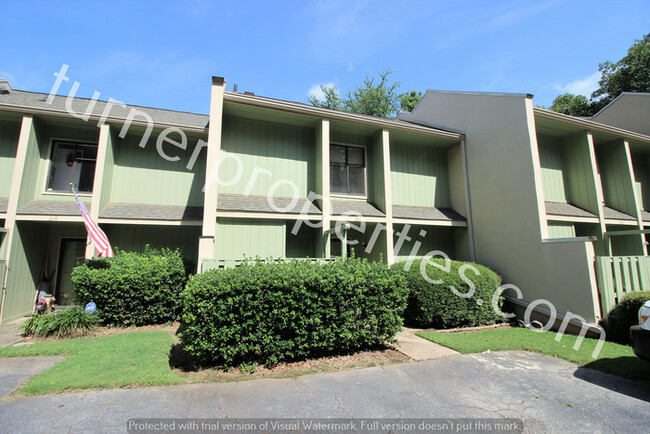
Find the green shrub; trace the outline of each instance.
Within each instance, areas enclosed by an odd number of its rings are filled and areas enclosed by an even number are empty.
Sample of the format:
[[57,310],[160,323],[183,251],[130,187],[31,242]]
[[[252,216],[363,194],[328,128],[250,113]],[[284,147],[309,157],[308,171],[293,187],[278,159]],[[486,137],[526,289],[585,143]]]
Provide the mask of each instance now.
[[257,363],[271,365],[284,361],[369,348],[392,340],[402,324],[401,316],[406,303],[407,291],[403,274],[390,269],[385,264],[350,258],[326,263],[299,261],[273,263],[247,262],[237,268],[214,270],[191,277],[182,296],[183,310],[179,335],[186,352],[200,364],[229,366]]
[[[398,263],[392,267],[403,269],[407,279],[410,290],[407,308],[405,312],[405,322],[410,325],[423,328],[433,328],[442,329],[493,324],[504,320],[494,310],[492,304],[493,295],[500,285],[501,279],[496,273],[486,267],[477,264],[454,261],[450,261],[448,272],[420,259],[408,266],[408,262]],[[470,294],[470,285],[461,278],[461,274],[475,284],[475,292],[468,298],[464,298],[453,292],[452,287],[460,294]],[[428,282],[423,276],[420,268],[424,265],[427,278],[437,283]],[[446,265],[442,259],[430,259],[442,267]],[[503,297],[499,297],[498,306],[500,310],[503,303]],[[476,275],[470,266],[475,268],[480,274]]]
[[98,320],[96,315],[87,314],[84,310],[76,307],[73,307],[47,314],[33,315],[27,320],[23,326],[22,332],[24,336],[46,337],[50,336],[54,336],[58,338],[65,337],[78,337],[92,334],[95,330]]
[[102,258],[90,260],[73,270],[72,281],[77,301],[83,305],[93,301],[97,307],[97,314],[105,325],[135,325],[160,324],[176,320],[180,312],[180,295],[187,280],[187,275],[182,256],[179,250],[173,251],[169,249],[155,250],[147,247],[143,253],[116,251],[114,258]]
[[623,297],[615,307],[608,313],[605,325],[607,340],[625,344],[629,344],[629,330],[631,326],[638,324],[638,312],[641,307],[646,301],[650,300],[650,291],[644,291],[631,293]]

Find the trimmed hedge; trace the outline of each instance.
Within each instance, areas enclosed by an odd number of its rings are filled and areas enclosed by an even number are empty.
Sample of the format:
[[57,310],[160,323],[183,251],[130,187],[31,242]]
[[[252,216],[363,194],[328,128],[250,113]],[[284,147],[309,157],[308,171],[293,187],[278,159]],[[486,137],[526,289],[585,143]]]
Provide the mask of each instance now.
[[89,260],[84,264],[75,268],[72,274],[72,282],[77,302],[83,305],[93,301],[97,307],[97,313],[103,324],[121,326],[159,324],[177,320],[180,312],[180,295],[187,281],[186,271],[180,250],[173,251],[169,249],[155,250],[147,246],[144,253],[116,251],[113,259],[101,258]]
[[326,263],[298,261],[271,263],[247,262],[237,268],[213,270],[191,277],[182,296],[183,311],[178,334],[185,351],[201,365],[234,366],[244,363],[257,363],[273,365],[283,361],[365,349],[391,341],[402,326],[401,316],[405,306],[408,292],[402,273],[389,269],[387,265],[354,258],[349,258]]
[[628,294],[608,313],[605,326],[607,339],[608,340],[624,344],[629,344],[630,338],[630,327],[634,325],[638,325],[638,312],[645,302],[650,300],[650,291],[642,291]]
[[[501,284],[501,278],[493,271],[481,265],[450,260],[448,272],[428,263],[423,263],[424,259],[418,259],[407,268],[408,261],[395,264],[394,268],[402,269],[407,279],[410,291],[407,308],[405,312],[405,322],[410,325],[422,328],[430,328],[443,329],[494,324],[505,320],[493,310],[492,299],[494,294]],[[452,285],[459,294],[470,294],[470,285],[462,279],[461,274],[475,284],[475,291],[469,298],[465,298],[451,291]],[[428,282],[423,276],[421,268],[424,264],[427,278],[435,282],[442,281],[438,284]],[[442,267],[446,265],[443,259],[430,259]],[[497,303],[500,310],[503,304],[502,295]],[[469,267],[473,267],[480,273],[478,275]]]

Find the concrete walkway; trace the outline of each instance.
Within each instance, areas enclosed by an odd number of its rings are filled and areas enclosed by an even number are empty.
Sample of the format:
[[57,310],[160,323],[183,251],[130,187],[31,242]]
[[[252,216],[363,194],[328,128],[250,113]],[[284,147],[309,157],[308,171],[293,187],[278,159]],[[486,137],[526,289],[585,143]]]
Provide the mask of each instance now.
[[396,349],[416,361],[435,359],[460,354],[458,352],[415,335],[420,330],[416,329],[404,328],[403,331],[399,332],[396,337],[397,341]]
[[308,375],[292,379],[264,379],[241,382],[111,390],[30,397],[9,397],[0,399],[0,431],[13,433],[52,432],[125,432],[130,418],[232,418],[306,418],[420,418],[515,418],[523,420],[524,432],[573,432],[578,433],[625,432],[646,432],[650,422],[650,382],[636,383],[582,368],[561,360],[528,352],[495,352],[487,354],[464,355],[363,369]]
[[21,341],[23,337],[20,332],[23,324],[29,318],[25,317],[10,322],[4,323],[0,325],[0,347],[9,346]]

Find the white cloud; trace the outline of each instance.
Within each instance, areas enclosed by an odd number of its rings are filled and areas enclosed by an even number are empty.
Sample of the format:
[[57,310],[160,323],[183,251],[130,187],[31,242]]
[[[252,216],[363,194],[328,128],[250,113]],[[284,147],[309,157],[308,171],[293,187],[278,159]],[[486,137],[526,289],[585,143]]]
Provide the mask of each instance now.
[[597,89],[599,85],[598,83],[601,77],[601,72],[595,72],[586,77],[564,84],[556,84],[552,87],[562,93],[569,93],[577,95],[583,95],[588,97]]
[[308,97],[314,97],[319,100],[323,100],[325,97],[323,90],[321,89],[321,85],[326,88],[331,88],[336,86],[333,82],[329,82],[327,83],[319,83],[312,85],[307,93]]
[[355,70],[355,68],[351,61],[348,62],[347,71],[350,72],[351,72]]

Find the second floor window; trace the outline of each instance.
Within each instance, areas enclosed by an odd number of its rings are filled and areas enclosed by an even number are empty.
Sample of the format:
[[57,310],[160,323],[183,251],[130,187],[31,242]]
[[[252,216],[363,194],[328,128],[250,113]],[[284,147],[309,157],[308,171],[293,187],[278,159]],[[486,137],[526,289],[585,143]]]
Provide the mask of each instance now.
[[365,149],[361,147],[346,146],[340,145],[330,145],[330,187],[331,193],[336,193],[362,196],[366,194],[366,176]]
[[78,192],[92,192],[95,172],[97,153],[97,145],[93,144],[63,141],[54,141],[50,158],[50,169],[47,184],[47,191],[70,192],[70,183],[73,183]]

